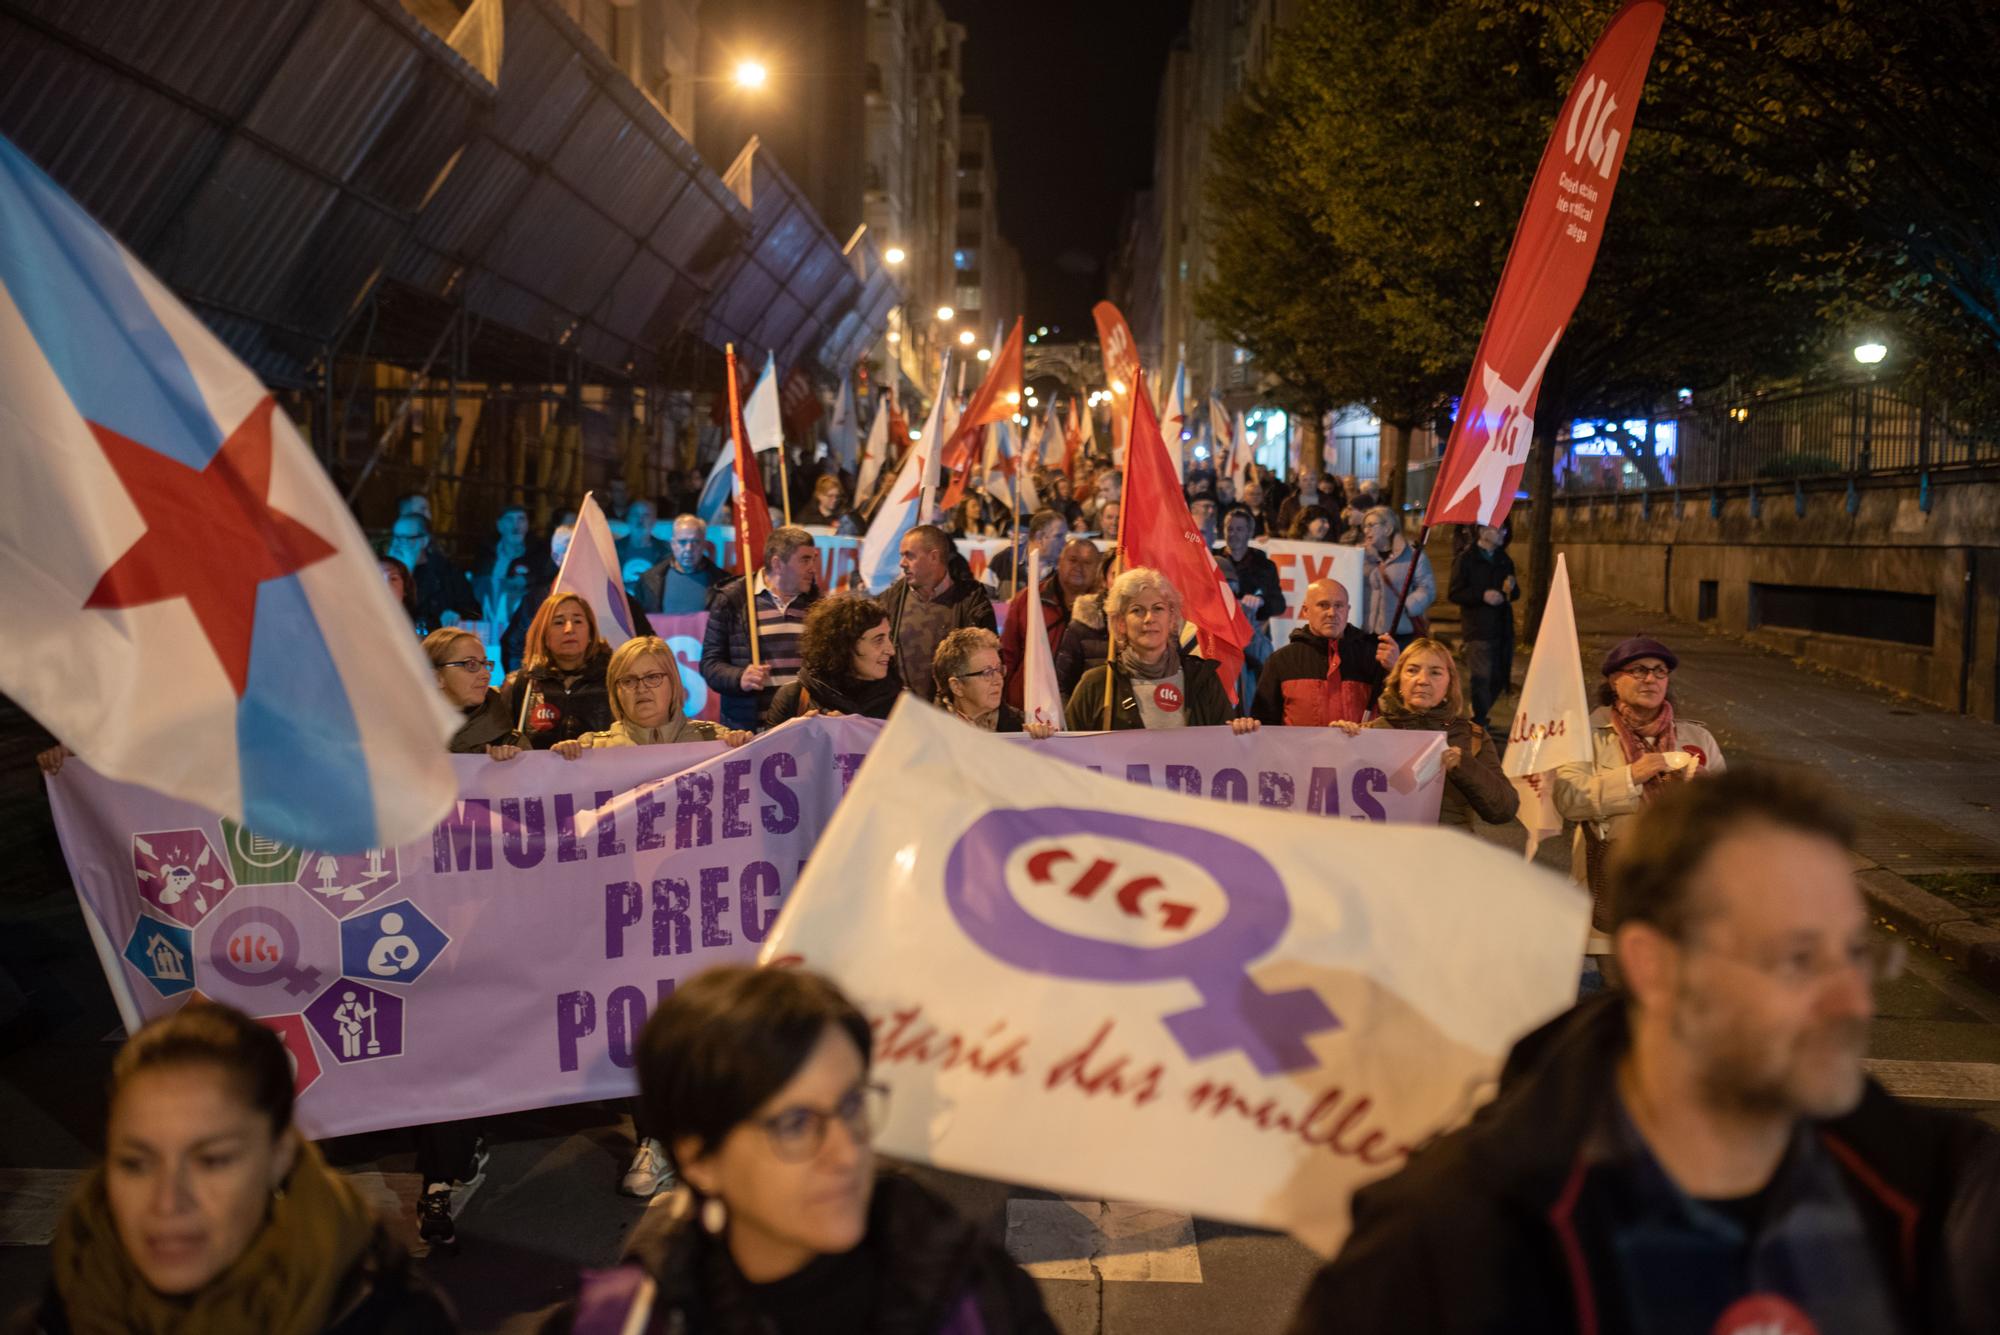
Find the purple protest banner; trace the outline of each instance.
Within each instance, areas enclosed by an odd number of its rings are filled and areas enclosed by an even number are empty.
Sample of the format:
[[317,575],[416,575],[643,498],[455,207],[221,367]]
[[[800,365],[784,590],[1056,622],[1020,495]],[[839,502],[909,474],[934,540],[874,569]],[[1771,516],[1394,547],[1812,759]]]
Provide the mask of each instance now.
[[[714,964],[753,959],[832,814],[884,726],[871,719],[825,717],[795,721],[732,752],[712,743],[591,751],[573,763],[544,752],[497,764],[482,757],[456,757],[460,801],[429,839],[341,856],[282,845],[155,792],[105,779],[74,760],[48,783],[59,836],[114,998],[131,1028],[200,995],[239,1007],[277,1029],[296,1059],[301,1125],[318,1137],[632,1094],[636,1040],[651,1007],[679,981]],[[1013,739],[1062,760],[1145,785],[1269,808],[1371,822],[1434,823],[1442,733],[1271,728],[1239,738],[1224,727]],[[1323,1016],[1277,998],[1232,998],[1226,969],[1202,985],[1231,1003],[1189,1020],[1190,1042],[1239,1022],[1265,1025],[1269,1061],[1279,1062]],[[1263,910],[1244,897],[1246,931]]]

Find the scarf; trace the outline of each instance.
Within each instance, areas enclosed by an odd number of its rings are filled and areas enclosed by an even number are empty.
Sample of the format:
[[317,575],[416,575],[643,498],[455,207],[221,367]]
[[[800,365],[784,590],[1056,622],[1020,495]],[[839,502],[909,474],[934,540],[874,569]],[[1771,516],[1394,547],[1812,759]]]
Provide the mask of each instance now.
[[1117,655],[1117,663],[1130,676],[1136,679],[1155,680],[1167,678],[1181,671],[1182,666],[1174,645],[1170,642],[1159,662],[1150,666],[1140,662],[1129,644],[1121,645]]
[[[1649,752],[1670,752],[1678,749],[1674,725],[1674,712],[1671,702],[1663,702],[1659,712],[1650,723],[1641,723],[1630,715],[1623,704],[1614,704],[1610,710],[1610,718],[1627,763],[1631,764]],[[1664,791],[1672,776],[1672,771],[1664,771],[1642,785],[1644,799],[1649,801]]]
[[996,705],[994,709],[978,715],[967,714],[955,708],[950,711],[953,715],[982,730],[990,732],[997,732],[1001,709]]
[[312,1335],[326,1327],[357,1263],[373,1245],[380,1227],[369,1207],[348,1181],[329,1169],[315,1144],[303,1140],[283,1195],[272,1200],[266,1223],[232,1265],[193,1296],[169,1297],[153,1291],[128,1258],[114,1228],[101,1165],[82,1182],[58,1226],[52,1253],[53,1282],[75,1335]]
[[1443,701],[1427,710],[1414,710],[1403,701],[1400,694],[1384,690],[1379,705],[1379,715],[1391,728],[1411,730],[1433,730],[1448,733],[1456,718],[1450,701]]

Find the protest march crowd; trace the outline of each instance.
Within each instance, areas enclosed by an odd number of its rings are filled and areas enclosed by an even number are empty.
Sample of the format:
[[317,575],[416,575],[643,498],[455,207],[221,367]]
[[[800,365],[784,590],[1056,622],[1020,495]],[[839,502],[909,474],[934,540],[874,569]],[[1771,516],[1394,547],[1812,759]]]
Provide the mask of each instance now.
[[[1353,1236],[1305,1294],[1296,1330],[1988,1330],[2000,1328],[2000,1159],[1978,1122],[1898,1104],[1859,1066],[1874,983],[1897,967],[1872,939],[1846,856],[1852,820],[1807,778],[1727,766],[1712,734],[1674,712],[1674,651],[1640,634],[1601,660],[1589,760],[1556,771],[1555,805],[1576,827],[1574,876],[1593,893],[1593,927],[1611,939],[1613,985],[1519,1042],[1488,1108],[1355,1199]],[[739,747],[757,732],[813,713],[884,717],[907,694],[996,733],[1206,727],[1401,728],[1445,733],[1442,826],[1508,822],[1518,807],[1485,713],[1510,684],[1516,578],[1499,527],[1473,529],[1447,584],[1464,636],[1456,648],[1427,633],[1437,581],[1372,490],[1324,476],[1306,496],[1254,474],[1242,493],[1194,468],[1188,508],[1258,637],[1233,691],[1183,636],[1182,591],[1145,566],[1113,572],[1090,536],[1117,522],[1118,472],[1084,469],[1066,499],[1021,521],[1013,548],[976,578],[944,525],[910,526],[889,589],[825,588],[813,532],[776,526],[749,581],[724,574],[700,518],[610,496],[610,522],[635,608],[709,613],[697,674],[721,702],[717,722],[688,718],[682,665],[661,637],[639,634],[610,649],[592,601],[556,578],[569,530],[533,542],[520,508],[501,515],[494,549],[468,575],[430,547],[424,496],[402,500],[381,561],[450,705],[464,717],[450,749],[492,758],[708,741]],[[871,1026],[833,983],[807,970],[730,967],[686,979],[646,1024],[637,1062],[636,1146],[620,1190],[677,1195],[634,1234],[623,1265],[585,1275],[572,1302],[522,1320],[547,1331],[1052,1331],[1035,1286],[996,1244],[910,1178],[878,1170],[870,1146],[888,1091],[870,1078]],[[451,1330],[450,1311],[346,1182],[294,1126],[288,1057],[268,1029],[223,1006],[198,1001],[135,1032],[113,1070],[107,1157],[63,1217],[51,1286],[26,1330]],[[1287,609],[1274,567],[1252,541],[1275,529],[1364,544],[1365,589],[1313,580],[1288,643],[1272,648],[1267,623]],[[435,1254],[457,1250],[451,1190],[487,1171],[478,1125],[416,1127],[420,1236]],[[1062,718],[1032,722],[1023,711],[1033,607],[1061,684]],[[815,518],[842,520],[846,479],[806,470]],[[494,649],[463,624],[512,625]],[[1411,587],[1392,621],[1400,561]]]

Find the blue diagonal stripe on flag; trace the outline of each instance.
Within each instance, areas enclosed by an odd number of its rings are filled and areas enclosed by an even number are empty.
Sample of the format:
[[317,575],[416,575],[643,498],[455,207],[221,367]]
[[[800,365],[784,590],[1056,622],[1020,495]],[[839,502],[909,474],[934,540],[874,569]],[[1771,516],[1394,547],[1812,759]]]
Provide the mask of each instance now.
[[113,240],[78,205],[8,141],[0,137],[0,172],[7,188],[0,188],[0,280],[82,417],[112,429],[192,468],[204,467],[226,437],[208,410],[182,352],[159,322]]
[[[377,833],[369,771],[349,697],[298,576],[292,575],[260,585],[248,687],[237,707],[237,744],[244,796],[245,825],[259,831],[280,831],[296,825],[296,811],[318,810],[329,823],[331,839],[359,849],[377,844]],[[319,733],[310,764],[303,764],[297,737],[298,720],[311,718]]]

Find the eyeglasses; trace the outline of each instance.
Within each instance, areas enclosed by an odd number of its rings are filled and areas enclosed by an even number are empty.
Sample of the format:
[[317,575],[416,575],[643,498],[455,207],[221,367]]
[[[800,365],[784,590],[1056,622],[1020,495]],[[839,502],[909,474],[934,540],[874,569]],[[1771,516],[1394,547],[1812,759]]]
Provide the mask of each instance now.
[[1830,976],[1844,970],[1859,971],[1871,986],[1900,977],[1907,963],[1907,944],[1902,940],[1871,937],[1851,944],[1835,956],[1815,948],[1801,947],[1759,960],[1713,949],[1687,947],[1692,952],[1696,951],[1761,973],[1788,989],[1801,991],[1818,986]]
[[1625,674],[1640,680],[1652,679],[1665,680],[1670,677],[1672,669],[1662,665],[1651,667],[1627,666],[1619,670]]
[[975,679],[990,680],[1002,676],[1004,669],[997,664],[977,671],[965,672],[954,674],[957,679]]
[[794,1107],[758,1121],[768,1138],[774,1153],[783,1160],[796,1163],[808,1161],[817,1155],[823,1146],[829,1123],[836,1118],[845,1124],[858,1144],[868,1144],[886,1120],[889,1092],[885,1085],[870,1083],[853,1087],[831,1111],[807,1107]]
[[650,673],[629,675],[622,677],[618,684],[620,689],[628,687],[643,687],[647,689],[658,689],[665,684],[671,674],[664,671]]
[[468,658],[442,663],[442,667],[468,669],[483,674],[489,673],[493,665],[490,660],[483,658]]

